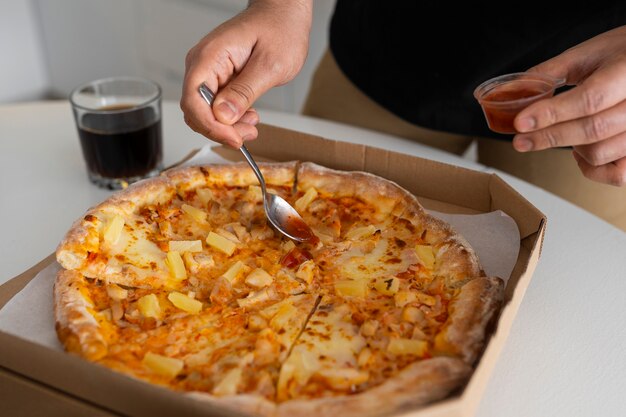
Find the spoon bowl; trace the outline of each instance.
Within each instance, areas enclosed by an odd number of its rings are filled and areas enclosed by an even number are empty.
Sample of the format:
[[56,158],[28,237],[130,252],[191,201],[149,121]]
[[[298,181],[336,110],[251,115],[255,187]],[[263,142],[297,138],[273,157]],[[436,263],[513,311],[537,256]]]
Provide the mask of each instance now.
[[[267,219],[274,228],[288,238],[300,242],[314,242],[318,239],[293,206],[281,197],[267,191],[265,180],[261,171],[246,147],[242,144],[240,150],[257,177],[261,186],[262,193],[264,204],[264,209]],[[212,106],[214,94],[204,83],[199,88],[199,92],[209,106]]]

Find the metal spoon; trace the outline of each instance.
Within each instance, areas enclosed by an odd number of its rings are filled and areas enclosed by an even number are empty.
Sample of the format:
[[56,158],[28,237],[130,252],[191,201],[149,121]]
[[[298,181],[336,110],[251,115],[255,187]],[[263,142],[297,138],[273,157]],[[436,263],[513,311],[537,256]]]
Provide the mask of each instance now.
[[[298,242],[306,242],[318,240],[317,238],[295,209],[288,202],[278,195],[268,192],[266,188],[266,184],[262,173],[251,155],[243,143],[240,150],[257,177],[261,186],[264,203],[264,209],[267,218],[274,228],[287,237]],[[199,92],[210,107],[212,105],[215,94],[203,83],[199,88]]]

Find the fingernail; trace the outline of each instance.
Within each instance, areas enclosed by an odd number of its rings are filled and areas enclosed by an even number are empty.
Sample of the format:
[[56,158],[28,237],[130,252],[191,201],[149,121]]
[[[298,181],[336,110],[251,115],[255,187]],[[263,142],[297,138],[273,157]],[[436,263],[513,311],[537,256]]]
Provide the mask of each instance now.
[[532,130],[536,127],[536,121],[534,117],[524,117],[518,121],[517,126],[519,130],[519,131],[524,132]]
[[533,146],[533,143],[528,139],[524,137],[519,137],[514,140],[514,146],[516,150],[522,152],[526,152],[532,150]]
[[215,109],[215,112],[219,113],[221,117],[220,117],[224,122],[233,123],[237,120],[235,120],[236,114],[236,110],[232,104],[225,101],[218,104]]

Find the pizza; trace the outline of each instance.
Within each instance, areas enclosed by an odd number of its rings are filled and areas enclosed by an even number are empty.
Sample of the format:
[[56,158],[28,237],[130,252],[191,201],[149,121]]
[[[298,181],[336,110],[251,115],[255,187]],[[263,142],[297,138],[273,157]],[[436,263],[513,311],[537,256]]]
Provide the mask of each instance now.
[[295,207],[316,237],[300,244],[274,231],[265,218],[260,187],[252,170],[244,163],[206,165],[170,169],[160,176],[135,183],[92,208],[73,223],[55,251],[61,267],[54,286],[54,311],[57,335],[67,351],[123,374],[248,414],[263,416],[305,416],[312,415],[373,416],[415,409],[452,395],[465,386],[489,337],[503,301],[504,283],[499,277],[487,277],[472,247],[452,227],[428,214],[415,196],[392,181],[364,172],[334,170],[310,162],[259,163],[270,191],[279,195]]

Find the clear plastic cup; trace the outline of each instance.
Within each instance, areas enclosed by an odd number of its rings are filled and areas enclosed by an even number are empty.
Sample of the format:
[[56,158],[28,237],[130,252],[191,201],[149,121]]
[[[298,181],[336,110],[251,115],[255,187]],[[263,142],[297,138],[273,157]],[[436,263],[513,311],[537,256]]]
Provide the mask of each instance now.
[[518,72],[499,76],[488,80],[479,85],[474,91],[474,96],[480,104],[490,129],[495,132],[509,134],[517,133],[514,127],[513,122],[516,116],[522,109],[539,100],[553,96],[556,88],[565,85],[565,79],[558,79],[548,75],[534,72]]

